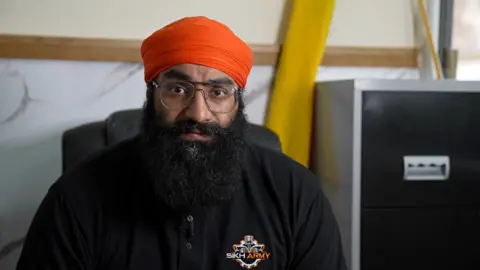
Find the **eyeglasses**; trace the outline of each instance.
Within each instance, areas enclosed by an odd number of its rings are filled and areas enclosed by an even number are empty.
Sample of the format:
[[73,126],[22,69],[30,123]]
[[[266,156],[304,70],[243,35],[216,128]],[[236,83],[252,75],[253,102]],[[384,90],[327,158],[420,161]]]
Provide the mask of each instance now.
[[[238,90],[235,86],[228,84],[215,84],[203,82],[191,82],[175,79],[167,79],[158,84],[156,82],[152,82],[153,86],[160,91],[160,99],[164,107],[173,110],[182,110],[189,106],[194,97],[197,90],[202,92],[205,101],[210,111],[217,113],[228,113],[233,111],[238,102],[236,94]],[[202,88],[198,88],[194,85],[202,85]]]

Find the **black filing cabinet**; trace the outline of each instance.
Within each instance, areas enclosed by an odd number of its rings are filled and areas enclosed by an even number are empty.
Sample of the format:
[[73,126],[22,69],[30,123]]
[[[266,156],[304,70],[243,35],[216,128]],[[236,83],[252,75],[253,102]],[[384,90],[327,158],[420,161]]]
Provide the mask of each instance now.
[[[361,269],[376,270],[433,269],[437,270],[470,269],[480,269],[480,93],[428,92],[396,92],[368,91],[363,93],[362,131],[361,210]],[[445,180],[404,180],[404,171],[403,160],[405,156],[447,156],[449,160],[449,178]],[[364,106],[373,103],[383,104],[379,107]],[[425,166],[430,164],[419,164]]]
[[[317,150],[318,161],[317,172],[326,181],[325,190],[330,199],[341,228],[345,252],[351,270],[480,270],[480,83],[475,82],[392,80],[351,80],[320,83],[318,89],[316,131],[319,143]],[[325,164],[333,165],[335,172],[325,173]],[[330,145],[323,143],[321,136],[331,136]]]

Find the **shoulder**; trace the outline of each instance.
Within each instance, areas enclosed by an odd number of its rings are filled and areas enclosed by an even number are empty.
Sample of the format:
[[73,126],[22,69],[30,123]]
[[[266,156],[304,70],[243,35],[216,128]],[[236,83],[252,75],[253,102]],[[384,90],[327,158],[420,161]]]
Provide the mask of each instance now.
[[322,195],[320,183],[319,179],[306,167],[279,151],[259,146],[252,146],[250,149],[252,161],[256,164],[257,169],[261,174],[261,178],[274,188],[281,197],[286,198],[296,198],[308,203],[308,201],[312,202],[317,197]]
[[50,189],[61,196],[70,203],[76,204],[80,207],[91,205],[104,204],[105,201],[110,200],[122,195],[131,189],[132,175],[139,173],[138,164],[139,164],[138,151],[134,140],[127,140],[112,147],[101,150],[64,173],[54,182]]

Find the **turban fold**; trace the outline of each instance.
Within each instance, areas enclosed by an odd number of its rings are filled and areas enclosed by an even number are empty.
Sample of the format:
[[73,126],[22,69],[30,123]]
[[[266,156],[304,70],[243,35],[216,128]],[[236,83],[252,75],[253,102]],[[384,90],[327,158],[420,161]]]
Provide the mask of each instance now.
[[225,25],[221,23],[202,16],[198,17],[188,17],[175,21],[156,31],[144,40],[141,47],[141,51],[145,72],[145,80],[147,83],[154,79],[161,72],[175,65],[188,63],[206,66],[222,71],[234,79],[234,80],[240,87],[244,88],[249,74],[253,64],[253,54],[249,46],[237,36]]

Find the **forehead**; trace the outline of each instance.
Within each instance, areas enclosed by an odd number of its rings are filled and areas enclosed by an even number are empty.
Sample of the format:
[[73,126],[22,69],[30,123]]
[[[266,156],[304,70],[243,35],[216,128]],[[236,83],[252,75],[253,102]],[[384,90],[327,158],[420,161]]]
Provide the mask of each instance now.
[[226,83],[230,83],[236,85],[232,77],[225,73],[217,69],[205,66],[193,64],[179,64],[181,65],[176,65],[159,74],[159,78],[171,76],[179,77],[179,79],[182,79],[199,82],[216,81],[221,81]]

